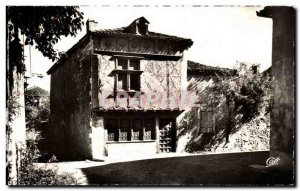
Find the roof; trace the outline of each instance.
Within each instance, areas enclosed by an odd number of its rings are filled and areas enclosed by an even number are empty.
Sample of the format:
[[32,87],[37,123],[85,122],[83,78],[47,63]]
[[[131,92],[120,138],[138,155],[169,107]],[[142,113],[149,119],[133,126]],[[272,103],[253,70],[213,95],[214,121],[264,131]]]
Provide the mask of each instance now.
[[147,24],[150,22],[143,17],[139,18],[134,20],[129,26],[112,29],[105,29],[93,31],[88,31],[88,33],[83,37],[71,48],[63,55],[61,57],[47,72],[47,74],[51,74],[58,66],[64,62],[69,55],[73,52],[82,44],[87,40],[89,39],[88,36],[93,35],[109,36],[118,37],[128,38],[133,39],[133,38],[138,39],[162,40],[176,42],[180,43],[180,45],[183,49],[187,49],[191,47],[193,45],[193,41],[190,39],[183,38],[175,36],[160,33],[149,31],[147,30],[146,34],[138,34],[134,33],[131,29],[133,24],[138,22],[141,21]]
[[53,65],[52,66],[47,72],[48,75],[52,73],[59,66],[64,63],[64,62],[67,58],[70,55],[75,51],[76,51],[78,47],[79,47],[83,44],[88,40],[89,40],[87,33],[86,35],[85,35],[75,44],[71,47],[68,51],[61,55],[57,62]]
[[172,41],[176,42],[183,43],[185,49],[186,49],[192,46],[193,42],[191,39],[187,39],[175,36],[169,35],[164,34],[155,32],[147,31],[149,32],[145,35],[134,34],[127,32],[127,28],[126,27],[122,27],[122,28],[111,29],[99,30],[92,33],[106,36],[115,36],[129,38],[148,39],[164,40],[168,41]]
[[[192,46],[193,42],[192,40],[171,35],[164,34],[150,31],[148,31],[148,26],[147,26],[150,22],[146,19],[143,17],[139,17],[141,18],[136,19],[129,25],[125,27],[123,27],[112,29],[97,30],[91,33],[96,34],[98,34],[104,36],[114,36],[126,38],[148,39],[155,40],[164,40],[169,41],[178,42],[182,45],[184,49],[186,49]],[[144,34],[138,33],[135,29],[138,28],[144,28]],[[142,23],[144,24],[142,25],[138,25]]]
[[34,87],[28,88],[27,92],[26,90],[26,95],[35,96],[41,96],[41,97],[45,96],[49,96],[49,92],[46,90],[37,86],[32,86]]
[[212,66],[210,66],[202,64],[192,61],[187,61],[187,68],[188,74],[202,74],[209,75],[213,74],[224,75],[234,75],[236,72],[236,70],[225,68],[218,67]]

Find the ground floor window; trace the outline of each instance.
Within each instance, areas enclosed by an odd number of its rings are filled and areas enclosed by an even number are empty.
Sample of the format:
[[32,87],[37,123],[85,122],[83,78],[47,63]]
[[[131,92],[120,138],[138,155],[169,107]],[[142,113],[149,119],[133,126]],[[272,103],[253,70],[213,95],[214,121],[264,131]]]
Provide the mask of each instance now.
[[143,120],[141,119],[135,119],[134,121],[133,119],[132,134],[132,140],[143,140]]
[[113,120],[109,120],[107,125],[111,128],[109,128],[107,129],[108,133],[108,141],[113,141],[118,139],[119,135],[118,125],[117,121]]
[[155,128],[155,120],[153,119],[144,119],[144,140],[148,140],[155,139],[154,137],[154,133],[152,133],[154,128]]
[[130,124],[130,120],[128,119],[122,119],[120,120],[119,129],[120,134],[119,136],[119,140],[121,141],[125,141],[130,140],[131,133],[129,132],[131,131]]
[[134,141],[151,140],[155,140],[155,119],[153,118],[136,119],[124,118],[118,118],[116,119],[106,119],[106,127],[108,136],[107,137],[108,141]]

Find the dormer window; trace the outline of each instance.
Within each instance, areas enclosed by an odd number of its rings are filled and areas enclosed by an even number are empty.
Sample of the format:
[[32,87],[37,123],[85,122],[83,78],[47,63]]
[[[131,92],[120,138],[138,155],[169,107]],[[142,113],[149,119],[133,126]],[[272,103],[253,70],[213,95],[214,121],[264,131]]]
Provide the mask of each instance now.
[[139,22],[137,24],[137,34],[146,35],[148,32],[148,22],[147,24],[146,20],[139,20]]
[[148,33],[148,29],[149,21],[148,21],[143,17],[141,17],[137,19],[132,22],[125,30],[127,32],[134,34],[143,35],[147,35]]
[[140,76],[142,72],[140,69],[140,60],[143,58],[137,57],[136,57],[114,56],[115,66],[115,70],[113,70],[110,74],[111,77],[112,75],[115,79],[115,90],[118,91],[140,91]]

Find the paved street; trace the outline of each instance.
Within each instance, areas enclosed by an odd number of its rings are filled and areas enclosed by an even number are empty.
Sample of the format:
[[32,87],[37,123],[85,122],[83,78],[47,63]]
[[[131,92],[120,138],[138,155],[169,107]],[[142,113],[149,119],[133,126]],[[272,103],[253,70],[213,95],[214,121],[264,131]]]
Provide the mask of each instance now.
[[261,186],[266,185],[276,185],[293,183],[291,182],[292,172],[265,172],[251,168],[249,165],[257,164],[260,165],[265,165],[265,162],[269,155],[269,152],[250,152],[246,153],[236,153],[224,154],[187,156],[163,158],[150,159],[134,161],[113,163],[104,165],[85,168],[81,169],[87,178],[89,185],[127,185],[134,186],[145,185],[154,186],[159,184],[162,185],[186,185],[184,184],[195,185],[214,186],[220,184],[229,184],[234,186],[249,185]]

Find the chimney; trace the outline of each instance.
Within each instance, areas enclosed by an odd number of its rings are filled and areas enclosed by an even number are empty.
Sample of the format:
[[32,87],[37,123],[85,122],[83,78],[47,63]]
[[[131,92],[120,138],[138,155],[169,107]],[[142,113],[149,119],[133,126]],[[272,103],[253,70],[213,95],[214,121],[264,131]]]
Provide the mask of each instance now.
[[87,33],[91,32],[95,32],[96,31],[98,26],[98,22],[97,22],[94,20],[90,20],[88,19],[86,23],[86,25]]

